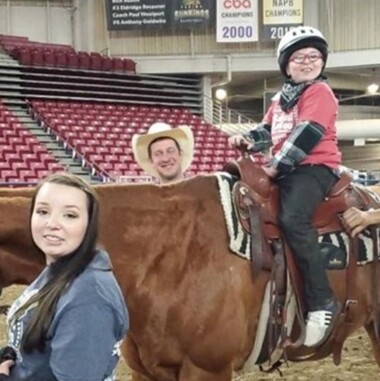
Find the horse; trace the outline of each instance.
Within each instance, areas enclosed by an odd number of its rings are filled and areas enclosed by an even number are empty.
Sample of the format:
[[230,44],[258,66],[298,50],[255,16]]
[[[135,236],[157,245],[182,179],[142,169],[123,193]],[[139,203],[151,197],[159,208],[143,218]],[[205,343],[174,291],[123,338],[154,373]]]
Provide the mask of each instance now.
[[[252,352],[258,328],[261,307],[270,273],[266,271],[260,272],[257,277],[252,277],[251,264],[246,260],[231,253],[228,245],[229,239],[219,193],[217,176],[213,175],[200,175],[169,186],[160,186],[152,184],[115,184],[95,185],[100,201],[100,242],[110,254],[115,274],[125,298],[130,315],[130,328],[122,347],[122,353],[131,371],[133,381],[232,381],[233,372],[241,370]],[[30,203],[33,189],[0,189],[0,288],[15,284],[29,284],[44,266],[44,260],[32,243],[29,227]],[[349,335],[364,326],[370,338],[376,362],[380,367],[380,345],[376,338],[373,323],[374,308],[371,296],[371,279],[372,263],[357,267],[354,289],[354,296],[358,303],[358,308],[350,326]],[[336,296],[343,302],[345,297],[345,270],[328,272],[329,280]],[[289,352],[288,361],[302,359],[302,351]]]

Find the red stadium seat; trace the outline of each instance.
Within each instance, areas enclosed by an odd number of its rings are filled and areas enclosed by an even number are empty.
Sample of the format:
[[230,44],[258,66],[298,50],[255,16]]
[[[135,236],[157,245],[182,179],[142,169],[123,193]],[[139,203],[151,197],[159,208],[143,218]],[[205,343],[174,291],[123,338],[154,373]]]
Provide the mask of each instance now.
[[88,53],[86,52],[78,52],[78,68],[80,69],[89,70],[90,68],[90,57]]
[[102,62],[101,69],[105,71],[111,71],[112,69],[112,58],[107,56],[103,56],[102,58]]
[[37,178],[42,179],[48,176],[51,172],[48,170],[36,170]]
[[141,169],[140,168],[139,164],[138,164],[134,162],[129,164],[129,169],[135,172],[137,172]]
[[40,158],[41,162],[46,163],[44,164],[48,165],[48,163],[55,163],[58,161],[49,153],[47,152],[42,154],[41,153]]
[[30,146],[22,144],[19,144],[15,146],[15,150],[20,156],[24,154],[29,154],[33,153],[33,151],[30,147]]
[[57,67],[67,67],[68,65],[68,57],[67,52],[63,50],[64,51],[56,51],[54,52],[55,56],[55,63]]
[[88,159],[92,162],[101,162],[105,161],[103,159],[103,155],[97,154],[99,153],[95,153],[93,154],[91,153],[87,155]]
[[100,54],[98,53],[91,53],[90,56],[90,69],[99,71],[102,70],[102,58]]
[[107,147],[108,148],[108,152],[110,152],[110,150],[114,145],[114,143],[116,139],[114,140],[105,139],[104,141],[103,139],[103,146]]
[[84,147],[86,147],[87,143],[85,139],[77,138],[76,138],[72,140],[73,146],[75,149],[79,150]]
[[132,73],[136,72],[136,62],[131,59],[124,59],[124,69],[125,71],[134,72]]
[[115,71],[124,72],[124,63],[122,58],[114,57],[112,59],[112,70]]
[[48,166],[47,163],[45,163],[38,161],[31,161],[29,165],[30,169],[37,173],[37,171],[48,170]]
[[12,178],[13,179],[19,179],[19,177],[17,171],[13,170],[2,170],[0,174],[2,180],[8,181]]
[[20,50],[19,49],[19,54],[18,61],[23,65],[28,66],[32,65],[32,55],[30,50],[28,49],[30,48],[24,48]]
[[125,149],[124,151],[123,147],[116,146],[112,146],[110,149],[110,153],[114,155],[118,155],[119,156],[124,154],[125,153]]
[[126,163],[115,163],[114,165],[114,169],[118,171],[119,172],[124,173],[129,170],[129,165]]
[[15,150],[17,146],[19,146],[23,144],[23,139],[19,136],[8,136],[8,144]]
[[107,146],[102,145],[97,148],[97,152],[100,156],[101,154],[104,160],[105,155],[109,155],[110,153],[110,148]]
[[101,146],[101,142],[99,140],[93,139],[88,139],[87,142],[88,147],[99,147]]
[[56,59],[54,53],[54,52],[48,50],[44,50],[46,51],[43,51],[43,57],[44,65],[47,66],[52,66],[52,67],[56,66]]
[[36,172],[33,170],[23,169],[25,170],[20,170],[19,175],[20,179],[26,182],[35,181],[37,181],[38,180]]
[[15,154],[12,150],[12,153],[4,153],[3,158],[4,156],[5,161],[11,165],[12,167],[15,162],[21,162],[21,158],[16,152]]
[[44,65],[44,61],[43,52],[39,49],[33,49],[31,53],[32,65],[35,66],[42,66]]
[[0,164],[0,175],[2,171],[7,170],[11,170],[12,168],[11,164],[7,162],[1,161]]
[[39,160],[44,161],[44,157],[45,158],[47,154],[49,158],[50,157],[52,156],[48,153],[46,148],[41,146],[34,146],[33,148],[33,152],[38,159]]
[[92,137],[94,138],[92,139],[96,139],[102,141],[105,139],[106,139],[106,134],[104,133],[97,132],[95,133],[94,133]]
[[90,154],[96,154],[97,148],[98,147],[93,147],[86,146],[78,148],[78,152],[82,155],[83,155],[87,158],[88,158]]
[[106,154],[105,156],[104,154],[104,159],[106,162],[113,163],[119,163],[120,161],[118,156],[110,154]]
[[114,170],[114,166],[113,163],[107,162],[100,162],[99,164],[99,168],[103,171],[107,172],[113,170]]
[[69,53],[67,56],[67,67],[71,68],[76,69],[79,67],[79,58],[77,54],[75,53]]
[[223,156],[215,156],[213,159],[213,160],[216,164],[219,163],[225,163],[226,161],[225,157]]
[[211,165],[209,164],[200,164],[199,166],[199,170],[204,171],[211,171]]
[[206,163],[204,164],[211,163],[213,159],[213,158],[209,156],[204,156],[200,158],[200,163]]
[[61,171],[65,169],[64,168],[60,163],[56,162],[48,162],[47,165],[48,169],[53,172]]

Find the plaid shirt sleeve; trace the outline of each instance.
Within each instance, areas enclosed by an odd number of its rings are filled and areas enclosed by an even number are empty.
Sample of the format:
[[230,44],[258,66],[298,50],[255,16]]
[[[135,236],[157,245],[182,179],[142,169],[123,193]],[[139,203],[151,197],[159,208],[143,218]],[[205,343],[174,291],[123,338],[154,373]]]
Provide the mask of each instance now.
[[284,143],[281,149],[271,160],[271,165],[283,174],[289,172],[309,154],[322,138],[325,132],[325,128],[316,122],[305,121],[296,126],[291,133],[288,138]]
[[269,124],[261,123],[256,128],[251,130],[247,133],[242,136],[255,145],[253,147],[250,151],[255,152],[259,152],[266,151],[272,145],[271,134],[271,127]]

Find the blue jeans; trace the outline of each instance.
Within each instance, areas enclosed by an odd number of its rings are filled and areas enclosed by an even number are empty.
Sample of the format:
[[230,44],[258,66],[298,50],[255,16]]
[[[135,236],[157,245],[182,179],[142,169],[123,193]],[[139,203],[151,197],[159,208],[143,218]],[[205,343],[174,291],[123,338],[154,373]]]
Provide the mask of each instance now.
[[279,223],[289,246],[294,254],[297,265],[303,279],[306,303],[309,311],[321,310],[333,296],[328,280],[319,248],[318,237],[318,233],[312,224],[312,219],[317,206],[322,202],[338,179],[331,169],[322,165],[300,165],[290,173],[276,180],[279,187],[280,193],[280,206]]

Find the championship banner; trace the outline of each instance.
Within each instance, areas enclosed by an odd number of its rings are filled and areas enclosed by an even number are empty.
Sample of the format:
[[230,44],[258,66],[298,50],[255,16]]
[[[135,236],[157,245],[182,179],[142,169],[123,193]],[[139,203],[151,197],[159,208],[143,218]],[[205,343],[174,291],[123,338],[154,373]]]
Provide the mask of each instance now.
[[217,42],[229,43],[236,42],[252,42],[258,40],[258,0],[217,0]]
[[166,28],[210,26],[215,26],[215,0],[105,0],[107,20],[107,27],[108,31],[137,29],[156,28]]
[[280,39],[292,28],[303,24],[303,0],[263,0],[263,18],[262,41],[268,41]]

